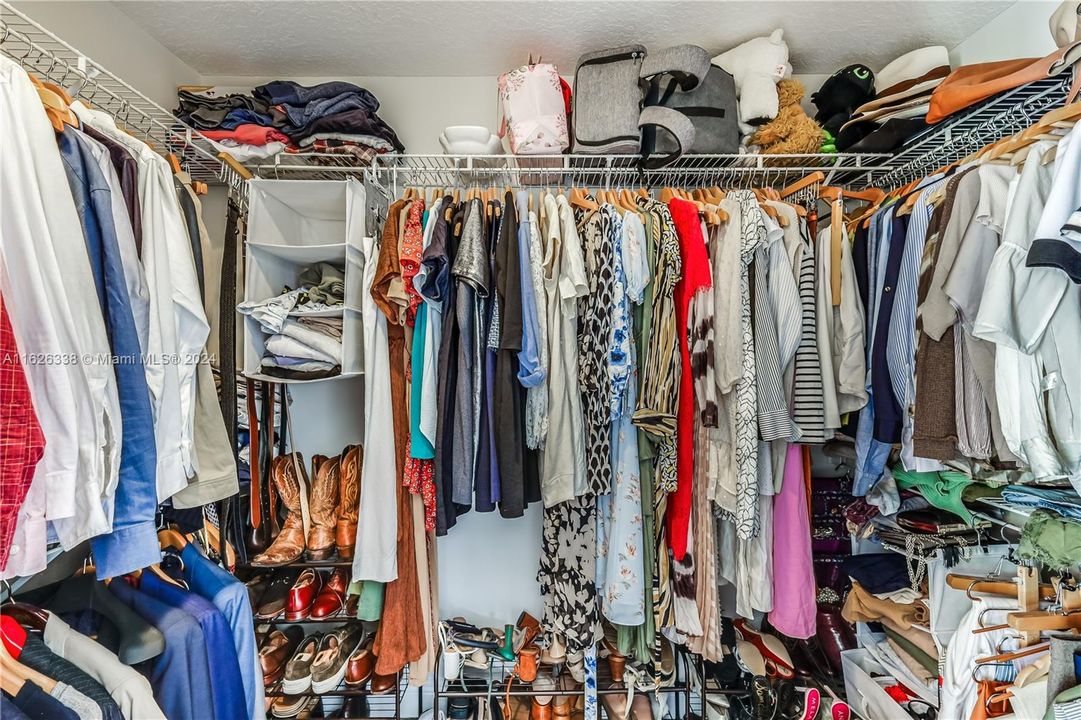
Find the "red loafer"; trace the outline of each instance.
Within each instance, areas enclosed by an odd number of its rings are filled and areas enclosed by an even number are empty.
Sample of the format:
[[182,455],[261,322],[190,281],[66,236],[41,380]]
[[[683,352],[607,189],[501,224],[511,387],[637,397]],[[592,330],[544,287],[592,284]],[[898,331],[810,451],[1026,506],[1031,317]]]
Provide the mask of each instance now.
[[336,568],[315,599],[311,611],[311,617],[315,619],[329,618],[341,612],[345,603],[345,595],[349,584],[350,574],[348,568]]
[[285,610],[285,617],[287,621],[295,622],[306,619],[310,616],[315,601],[323,586],[323,577],[313,569],[306,569],[300,575],[289,592]]

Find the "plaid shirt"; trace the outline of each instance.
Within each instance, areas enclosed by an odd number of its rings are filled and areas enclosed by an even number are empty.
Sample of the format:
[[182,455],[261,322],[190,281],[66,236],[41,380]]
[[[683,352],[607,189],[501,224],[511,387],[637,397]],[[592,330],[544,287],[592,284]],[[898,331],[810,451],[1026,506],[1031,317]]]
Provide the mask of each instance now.
[[33,478],[35,468],[44,451],[45,439],[35,414],[29,387],[26,380],[14,334],[2,297],[0,297],[0,569],[6,566],[19,511]]

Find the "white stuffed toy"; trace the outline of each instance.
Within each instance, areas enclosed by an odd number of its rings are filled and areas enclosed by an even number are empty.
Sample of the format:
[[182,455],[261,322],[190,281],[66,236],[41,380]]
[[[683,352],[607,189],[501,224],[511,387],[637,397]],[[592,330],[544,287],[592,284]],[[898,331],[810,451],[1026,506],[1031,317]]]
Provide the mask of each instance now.
[[777,82],[791,76],[792,68],[789,62],[789,48],[783,37],[783,29],[777,29],[768,36],[754,38],[713,58],[712,62],[733,76],[738,99],[739,117],[742,132],[746,134],[752,130],[751,126],[761,124],[776,117],[778,110]]

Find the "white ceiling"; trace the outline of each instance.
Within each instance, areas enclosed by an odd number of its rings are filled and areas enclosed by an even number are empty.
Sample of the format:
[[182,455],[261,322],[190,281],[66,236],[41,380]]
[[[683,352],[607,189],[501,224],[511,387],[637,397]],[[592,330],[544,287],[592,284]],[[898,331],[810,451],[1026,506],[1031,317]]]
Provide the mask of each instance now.
[[187,64],[205,76],[315,77],[344,76],[493,76],[525,61],[530,52],[556,64],[564,74],[571,74],[580,53],[636,41],[654,49],[689,41],[716,53],[779,26],[785,29],[796,73],[826,74],[853,62],[863,62],[876,70],[905,51],[933,43],[952,48],[1012,4],[1014,0],[961,0],[913,1],[857,0],[849,2],[777,0],[690,2],[629,1],[613,2],[555,0],[527,2],[368,0],[341,2],[303,0],[202,2],[194,0],[115,0],[118,7]]

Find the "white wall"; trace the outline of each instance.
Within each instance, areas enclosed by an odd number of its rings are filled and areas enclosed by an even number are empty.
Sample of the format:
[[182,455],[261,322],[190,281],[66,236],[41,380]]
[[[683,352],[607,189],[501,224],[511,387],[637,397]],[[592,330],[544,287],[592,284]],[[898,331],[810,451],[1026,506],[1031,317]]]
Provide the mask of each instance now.
[[64,1],[50,2],[19,0],[12,4],[54,34],[167,109],[176,107],[176,86],[201,83],[201,75],[179,59],[110,2],[84,2]]
[[1055,47],[1048,25],[1049,18],[1060,3],[1046,0],[1020,0],[951,50],[950,55],[952,67],[961,65],[1024,57],[1042,57],[1053,51]]

